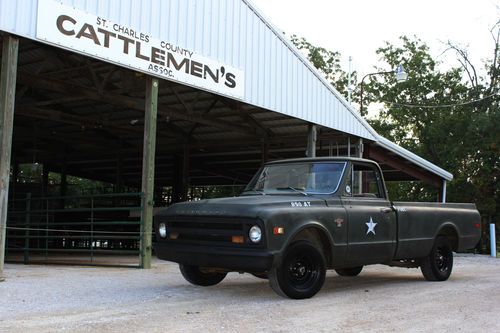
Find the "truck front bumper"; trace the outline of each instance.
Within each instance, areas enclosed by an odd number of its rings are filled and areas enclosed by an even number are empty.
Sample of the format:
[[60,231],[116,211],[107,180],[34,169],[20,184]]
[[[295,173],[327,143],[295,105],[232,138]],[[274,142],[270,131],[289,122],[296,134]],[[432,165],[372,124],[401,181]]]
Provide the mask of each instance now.
[[264,249],[256,249],[206,246],[201,246],[182,244],[174,244],[166,242],[157,242],[155,246],[156,255],[159,259],[176,262],[180,264],[220,268],[236,271],[255,272],[263,272],[271,269],[275,255]]

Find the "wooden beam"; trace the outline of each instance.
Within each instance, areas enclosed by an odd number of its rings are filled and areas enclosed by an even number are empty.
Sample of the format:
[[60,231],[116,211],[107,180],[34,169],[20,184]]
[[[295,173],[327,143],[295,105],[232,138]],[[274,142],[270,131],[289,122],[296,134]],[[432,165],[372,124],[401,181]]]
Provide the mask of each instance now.
[[379,148],[371,145],[367,151],[365,151],[368,158],[376,160],[377,162],[381,162],[392,167],[415,178],[431,185],[439,188],[441,186],[442,182],[441,178],[429,172],[426,172],[412,165],[406,163],[401,159],[395,156],[391,156],[386,152]]
[[242,107],[243,103],[224,97],[219,97],[219,99],[226,105],[233,109],[238,111],[237,115],[242,118],[242,119],[253,127],[258,134],[262,136],[266,139],[275,135],[270,128],[266,128],[255,119],[249,112],[245,111]]
[[143,205],[141,231],[141,258],[140,263],[141,267],[147,269],[151,268],[153,210],[154,202],[155,159],[157,118],[158,98],[158,79],[148,76],[146,79],[146,99],[145,108],[143,161],[142,164],[142,181]]
[[[218,99],[214,99],[208,107],[207,109],[202,112],[202,115],[206,115],[207,114],[214,108],[218,101]],[[190,138],[199,125],[198,123],[195,123],[191,128],[188,133],[188,139]]]
[[4,280],[3,274],[5,250],[6,228],[7,221],[8,199],[10,169],[12,140],[13,124],[14,116],[16,80],[19,42],[18,38],[8,34],[3,34],[2,56],[0,82],[0,281]]
[[16,110],[16,115],[21,115],[27,117],[74,125],[79,127],[96,128],[104,128],[128,132],[143,133],[140,128],[131,126],[117,124],[116,122],[99,119],[87,116],[83,117],[52,109],[49,109],[31,106],[26,106],[20,105]]
[[[19,81],[24,84],[41,89],[58,92],[64,94],[69,94],[75,96],[83,96],[92,100],[113,105],[117,105],[126,108],[143,111],[144,100],[138,98],[111,93],[101,94],[95,89],[60,80],[43,78],[39,76],[26,73],[19,73]],[[157,113],[164,117],[170,117],[175,119],[187,121],[212,127],[249,136],[256,136],[255,130],[250,127],[244,125],[232,123],[218,118],[200,115],[193,112],[187,113],[183,110],[177,109],[169,105],[161,104],[157,104],[158,109]]]

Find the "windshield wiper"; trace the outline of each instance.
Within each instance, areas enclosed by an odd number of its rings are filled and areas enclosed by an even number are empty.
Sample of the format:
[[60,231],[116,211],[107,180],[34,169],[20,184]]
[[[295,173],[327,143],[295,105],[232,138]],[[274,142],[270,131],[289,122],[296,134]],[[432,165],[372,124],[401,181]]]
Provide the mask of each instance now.
[[278,190],[294,190],[292,191],[297,192],[303,194],[304,196],[308,196],[309,195],[305,192],[303,191],[306,189],[302,188],[297,188],[289,186],[287,187],[280,187],[275,189]]

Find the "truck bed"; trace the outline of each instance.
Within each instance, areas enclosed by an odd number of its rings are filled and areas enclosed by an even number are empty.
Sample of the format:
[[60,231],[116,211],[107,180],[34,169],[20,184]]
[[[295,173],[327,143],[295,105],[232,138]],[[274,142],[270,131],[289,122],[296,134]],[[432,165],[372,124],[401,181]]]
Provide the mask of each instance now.
[[476,209],[475,204],[467,203],[443,203],[421,202],[394,202],[393,204],[396,211],[398,222],[398,244],[396,252],[395,259],[406,259],[424,257],[429,253],[432,247],[436,236],[440,233],[453,234],[456,238],[456,242],[453,246],[454,251],[458,252],[473,248],[478,239],[478,227],[480,227],[480,216]]

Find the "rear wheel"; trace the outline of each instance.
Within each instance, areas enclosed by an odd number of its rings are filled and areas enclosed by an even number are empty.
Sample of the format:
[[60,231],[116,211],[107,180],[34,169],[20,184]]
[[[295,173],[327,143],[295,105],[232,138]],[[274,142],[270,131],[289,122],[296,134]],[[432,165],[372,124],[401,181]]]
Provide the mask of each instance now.
[[187,265],[179,264],[180,271],[184,278],[189,282],[194,285],[203,286],[210,286],[215,285],[219,283],[226,277],[227,273],[212,272],[207,269],[203,269],[198,266]]
[[321,251],[309,241],[302,240],[293,243],[289,246],[279,267],[273,267],[269,274],[269,279],[270,285],[277,294],[294,299],[303,299],[312,297],[320,290],[325,281],[326,267],[325,259]]
[[453,254],[449,239],[443,236],[439,236],[436,240],[430,253],[421,263],[421,270],[426,280],[431,281],[444,281],[448,279],[452,271],[453,265]]
[[359,275],[363,268],[363,266],[357,266],[359,267],[345,268],[341,269],[337,269],[335,270],[338,275],[343,276],[349,276],[351,277]]

